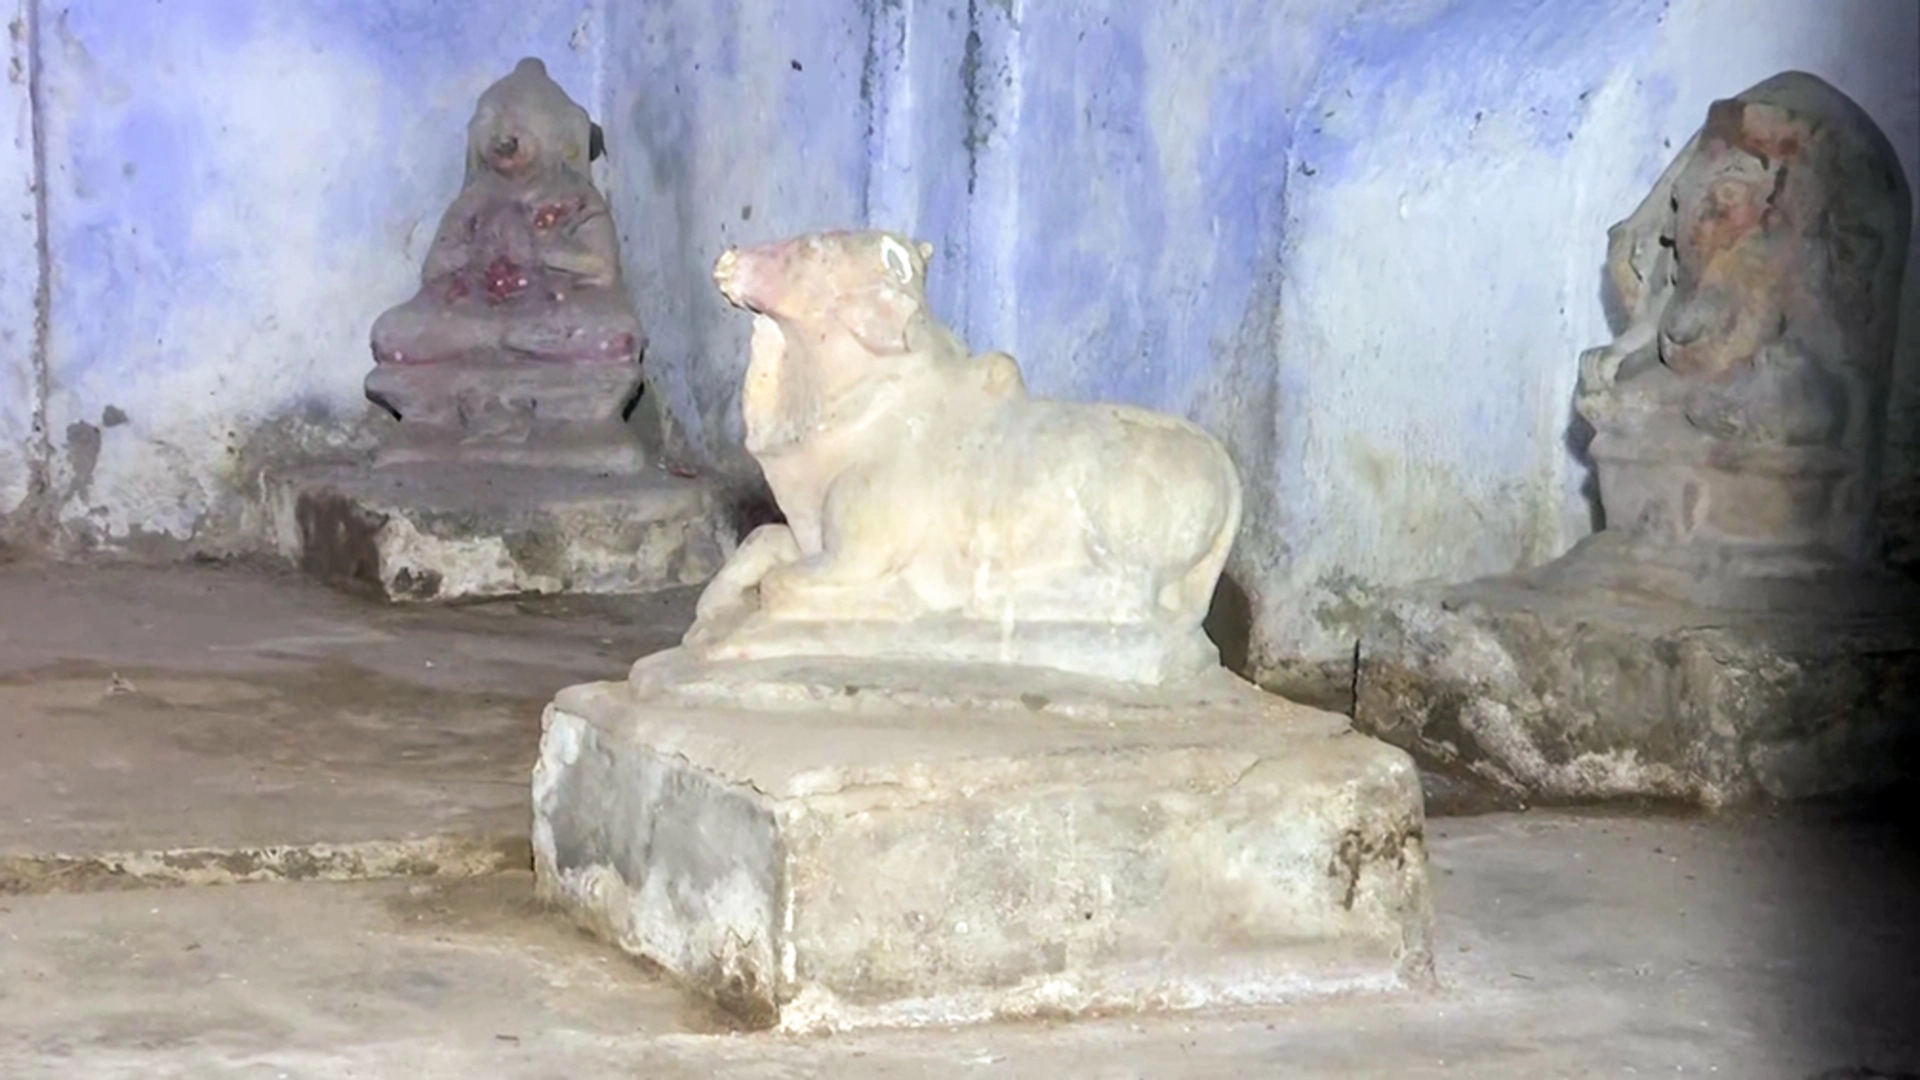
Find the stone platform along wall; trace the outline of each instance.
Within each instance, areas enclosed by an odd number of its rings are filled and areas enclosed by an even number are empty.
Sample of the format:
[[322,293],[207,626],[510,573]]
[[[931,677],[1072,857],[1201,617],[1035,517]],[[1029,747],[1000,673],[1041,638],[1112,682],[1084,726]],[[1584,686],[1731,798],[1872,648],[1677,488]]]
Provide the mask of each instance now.
[[1374,615],[1360,641],[1354,718],[1357,729],[1407,749],[1427,768],[1532,803],[1583,803],[1626,797],[1714,806],[1880,793],[1913,775],[1920,762],[1920,626],[1912,610],[1850,611],[1812,603],[1769,613],[1602,591],[1571,591],[1509,576],[1405,595]]

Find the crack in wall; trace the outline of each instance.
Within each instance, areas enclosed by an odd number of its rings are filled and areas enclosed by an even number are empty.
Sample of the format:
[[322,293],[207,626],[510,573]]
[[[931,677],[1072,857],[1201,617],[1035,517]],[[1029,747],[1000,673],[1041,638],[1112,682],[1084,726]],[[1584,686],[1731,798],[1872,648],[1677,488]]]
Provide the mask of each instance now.
[[49,348],[51,321],[51,257],[48,216],[47,167],[41,20],[38,0],[26,0],[21,7],[27,80],[35,244],[35,272],[33,338],[30,353],[33,388],[28,494],[16,515],[38,541],[51,537],[57,512],[52,483],[53,451],[49,414],[51,378]]

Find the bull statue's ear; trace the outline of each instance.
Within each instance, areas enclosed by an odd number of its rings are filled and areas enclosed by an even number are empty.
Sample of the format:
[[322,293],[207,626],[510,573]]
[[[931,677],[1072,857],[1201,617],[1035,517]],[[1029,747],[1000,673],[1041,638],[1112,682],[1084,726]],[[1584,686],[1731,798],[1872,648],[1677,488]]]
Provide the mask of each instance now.
[[934,245],[926,241],[919,241],[916,246],[923,262],[930,262],[935,252]]
[[882,236],[881,241],[881,256],[884,269],[896,285],[912,284],[915,275],[912,257],[905,246],[892,236]]

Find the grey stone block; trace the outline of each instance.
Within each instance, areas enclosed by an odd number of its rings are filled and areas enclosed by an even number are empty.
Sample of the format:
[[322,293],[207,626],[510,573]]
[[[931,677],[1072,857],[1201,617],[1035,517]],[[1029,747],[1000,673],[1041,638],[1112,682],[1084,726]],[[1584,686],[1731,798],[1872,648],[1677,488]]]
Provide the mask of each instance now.
[[488,466],[420,463],[373,468],[356,465],[320,466],[269,474],[262,479],[265,508],[280,553],[325,581],[395,601],[450,600],[555,593],[641,593],[702,582],[716,572],[730,545],[712,497],[703,485],[649,469],[631,474]]
[[811,691],[748,706],[692,703],[610,682],[569,688],[549,707],[534,784],[536,865],[541,892],[619,948],[657,963],[747,1021],[791,1030],[967,1022],[990,1018],[1281,1002],[1315,994],[1407,986],[1430,978],[1430,911],[1420,789],[1407,754],[1351,731],[1343,718],[1281,701],[1237,682],[1190,704],[1144,701],[1106,710],[1004,670],[995,674],[1004,707],[983,707],[975,694],[897,693],[817,665]]
[[[1378,612],[1364,632],[1359,651],[1355,726],[1410,751],[1427,766],[1470,774],[1509,793],[1540,801],[1581,801],[1627,797],[1677,799],[1709,806],[1865,792],[1895,784],[1912,769],[1920,711],[1920,634],[1912,614],[1817,604],[1747,610],[1597,589],[1564,591],[1539,576],[1493,579],[1404,598]],[[1855,588],[1842,581],[1829,587],[1837,593]]]

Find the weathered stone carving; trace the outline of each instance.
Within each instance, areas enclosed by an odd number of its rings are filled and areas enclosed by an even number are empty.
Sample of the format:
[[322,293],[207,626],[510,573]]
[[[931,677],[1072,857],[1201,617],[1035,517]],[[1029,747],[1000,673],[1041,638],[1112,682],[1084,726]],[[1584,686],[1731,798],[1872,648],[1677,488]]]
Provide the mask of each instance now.
[[1676,159],[1638,210],[1610,231],[1609,273],[1632,317],[1618,341],[1583,355],[1578,409],[1596,431],[1591,445],[1608,531],[1624,533],[1643,547],[1711,547],[1758,570],[1862,558],[1868,554],[1898,307],[1912,212],[1908,185],[1888,140],[1854,102],[1814,76],[1789,71],[1711,107],[1706,124]]
[[526,59],[482,94],[469,125],[465,186],[444,215],[427,255],[417,295],[378,318],[370,333],[375,364],[364,391],[394,422],[375,417],[380,441],[372,457],[309,463],[261,477],[260,491],[282,552],[325,581],[398,601],[454,600],[551,593],[641,593],[704,582],[731,547],[707,485],[646,467],[646,453],[626,419],[641,390],[642,331],[621,280],[617,234],[605,200],[589,179],[600,133],[535,59]]
[[640,391],[644,336],[622,283],[616,231],[606,202],[588,177],[594,130],[585,110],[571,100],[536,59],[527,59],[482,94],[469,127],[466,185],[446,213],[425,260],[422,288],[414,298],[382,315],[371,330],[375,369],[366,381],[367,396],[399,419],[399,432],[382,453],[382,462],[439,459],[631,469],[641,465],[641,453],[622,422]]
[[1911,213],[1909,188],[1889,143],[1859,107],[1822,80],[1788,72],[1711,106],[1706,122],[1633,215],[1610,232],[1609,272],[1631,317],[1619,340],[1582,356],[1577,410],[1589,421],[1606,527],[1543,568],[1404,596],[1372,617],[1360,644],[1354,723],[1446,770],[1469,773],[1519,798],[1677,797],[1712,804],[1869,790],[1902,780],[1920,749],[1909,689],[1920,676],[1920,600],[1912,586],[1875,565],[1872,522]]
[[1016,362],[1004,354],[975,355],[927,310],[924,280],[931,248],[881,231],[816,235],[724,254],[714,275],[727,299],[756,316],[742,403],[747,442],[788,520],[753,532],[704,593],[687,644],[702,660],[813,656],[1023,664],[1152,684],[1218,667],[1218,654],[1200,627],[1241,518],[1241,493],[1233,464],[1217,440],[1183,420],[1125,406],[1048,401],[1028,396]]

